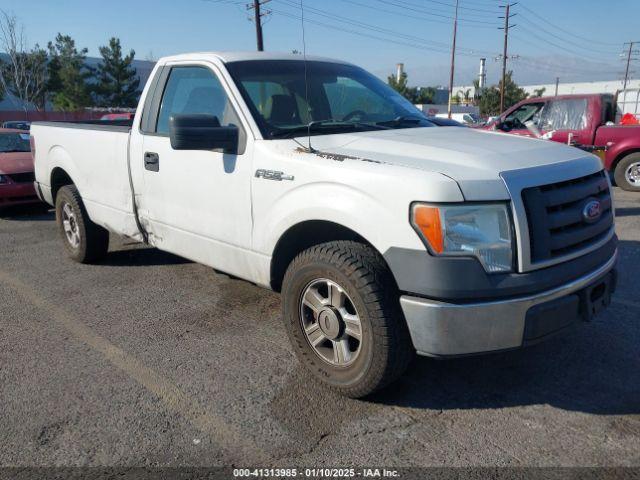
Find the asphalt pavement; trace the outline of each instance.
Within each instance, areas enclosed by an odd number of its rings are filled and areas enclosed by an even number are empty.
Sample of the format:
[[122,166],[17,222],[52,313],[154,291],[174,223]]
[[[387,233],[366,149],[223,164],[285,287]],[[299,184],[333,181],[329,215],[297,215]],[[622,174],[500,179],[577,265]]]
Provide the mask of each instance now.
[[301,366],[290,349],[280,318],[280,297],[276,294],[181,258],[114,238],[108,258],[99,265],[78,265],[65,256],[52,213],[41,208],[18,208],[0,213],[0,466],[212,466],[217,465],[312,466],[640,466],[640,195],[616,190],[617,228],[620,239],[619,286],[612,305],[592,322],[580,325],[572,334],[525,350],[445,361],[418,358],[400,382],[366,400],[345,399],[314,383]]

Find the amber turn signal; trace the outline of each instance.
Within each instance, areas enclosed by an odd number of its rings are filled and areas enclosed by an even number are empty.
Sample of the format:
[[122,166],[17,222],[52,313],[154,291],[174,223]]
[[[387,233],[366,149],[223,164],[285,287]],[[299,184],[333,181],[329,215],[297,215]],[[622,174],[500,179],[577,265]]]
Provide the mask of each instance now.
[[439,208],[420,204],[416,204],[413,209],[413,222],[415,227],[422,233],[423,237],[427,240],[433,251],[439,254],[442,254],[444,250],[444,241],[441,222]]

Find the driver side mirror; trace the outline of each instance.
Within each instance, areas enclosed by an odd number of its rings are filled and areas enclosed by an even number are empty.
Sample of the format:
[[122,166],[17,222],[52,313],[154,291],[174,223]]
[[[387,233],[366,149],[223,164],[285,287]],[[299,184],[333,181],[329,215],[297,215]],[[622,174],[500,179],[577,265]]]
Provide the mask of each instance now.
[[182,114],[171,116],[169,123],[170,137],[170,141],[171,145],[174,150],[215,150],[220,149],[225,153],[237,153],[239,142],[239,128],[233,125],[221,126],[217,116],[206,114]]

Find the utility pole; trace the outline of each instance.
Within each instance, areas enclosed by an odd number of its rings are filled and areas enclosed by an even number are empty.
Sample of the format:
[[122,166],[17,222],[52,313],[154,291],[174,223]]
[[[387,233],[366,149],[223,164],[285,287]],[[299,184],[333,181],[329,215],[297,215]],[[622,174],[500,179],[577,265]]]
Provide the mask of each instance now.
[[625,90],[628,83],[629,78],[631,61],[636,59],[632,58],[632,55],[638,53],[638,51],[634,51],[634,45],[640,43],[640,41],[632,41],[624,44],[629,46],[627,55],[626,66],[624,81],[623,90]]
[[261,13],[261,6],[269,2],[271,0],[253,0],[253,4],[247,4],[247,10],[253,9],[254,11],[253,19],[255,23],[256,32],[257,50],[260,51],[264,51],[264,47],[262,25],[262,17],[267,15],[271,13],[270,11],[266,11]]
[[[510,26],[509,21],[512,16],[516,14],[510,15],[510,8],[518,3],[516,2],[514,3],[508,3],[505,5],[500,5],[500,8],[505,8],[505,14],[504,18],[505,22],[503,29],[504,29],[504,45],[502,59],[502,78],[500,96],[500,113],[504,112],[505,104],[505,94],[506,72],[507,65],[508,43],[508,38],[509,30]],[[512,25],[511,28],[515,27],[515,25]]]
[[558,77],[556,77],[555,90],[555,96],[558,96],[559,84],[560,78]]
[[456,42],[457,32],[458,12],[459,0],[456,0],[454,20],[453,31],[453,35],[451,57],[451,59],[449,89],[448,114],[448,118],[452,118],[452,106],[453,96],[454,76],[455,64]]

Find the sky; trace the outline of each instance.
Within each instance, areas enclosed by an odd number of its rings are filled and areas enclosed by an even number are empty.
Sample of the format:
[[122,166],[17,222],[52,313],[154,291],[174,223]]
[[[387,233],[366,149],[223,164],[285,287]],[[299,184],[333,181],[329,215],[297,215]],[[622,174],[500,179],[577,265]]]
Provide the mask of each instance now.
[[[165,55],[196,51],[255,50],[255,29],[248,17],[252,13],[241,0],[0,0],[0,9],[15,15],[24,26],[29,43],[44,45],[59,32],[73,36],[79,47],[88,47],[90,56],[99,56],[98,47],[106,44],[111,36],[119,37],[125,49],[135,49],[137,59],[155,59]],[[453,0],[304,0],[306,53],[338,58],[356,63],[382,77],[394,72],[397,62],[403,62],[412,85],[445,85],[448,81],[452,32]],[[564,81],[608,80],[621,77],[625,63],[620,56],[624,42],[639,40],[640,0],[521,0],[510,10],[517,15],[510,20],[516,25],[511,32],[509,54],[520,56],[508,61],[518,83],[552,83],[558,75]],[[469,84],[477,74],[480,57],[487,57],[489,83],[497,80],[501,65],[495,58],[502,52],[504,33],[497,27],[505,21],[498,18],[504,11],[501,0],[460,0],[456,78],[456,85]],[[303,49],[300,0],[270,0],[263,8],[272,13],[264,18],[265,50],[287,52]],[[640,77],[640,59],[637,70]]]

